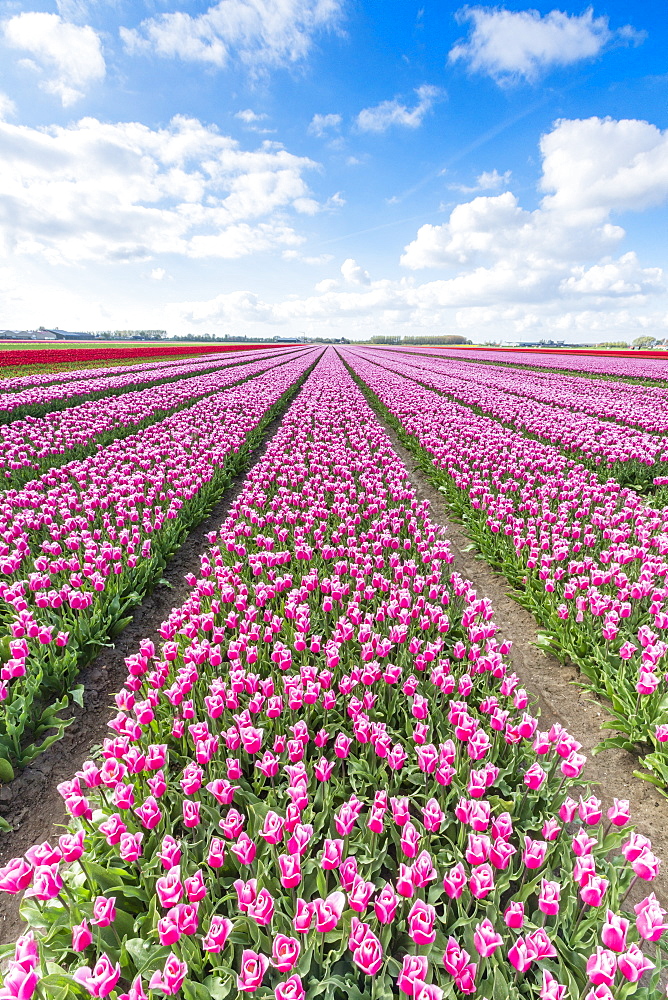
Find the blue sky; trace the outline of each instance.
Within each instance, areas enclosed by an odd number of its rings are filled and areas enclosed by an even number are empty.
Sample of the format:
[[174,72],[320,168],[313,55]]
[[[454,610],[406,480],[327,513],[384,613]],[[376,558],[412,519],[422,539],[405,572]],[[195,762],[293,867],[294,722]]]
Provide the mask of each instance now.
[[170,334],[329,335],[357,338],[380,333],[463,333],[476,342],[552,338],[580,343],[668,335],[667,259],[668,203],[668,25],[664,2],[583,7],[509,3],[498,7],[390,0],[223,0],[211,5],[170,0],[22,0],[4,0],[0,16],[0,327],[27,328],[42,324],[74,329],[167,328]]

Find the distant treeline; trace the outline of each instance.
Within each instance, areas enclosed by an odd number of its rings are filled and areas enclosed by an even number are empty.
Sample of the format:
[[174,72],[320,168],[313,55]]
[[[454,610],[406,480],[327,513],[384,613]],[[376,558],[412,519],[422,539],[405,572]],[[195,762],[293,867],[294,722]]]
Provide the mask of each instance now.
[[411,345],[453,345],[462,344],[467,345],[473,343],[468,339],[459,335],[450,335],[400,336],[379,336],[371,337],[369,342],[375,344],[398,345],[396,344]]

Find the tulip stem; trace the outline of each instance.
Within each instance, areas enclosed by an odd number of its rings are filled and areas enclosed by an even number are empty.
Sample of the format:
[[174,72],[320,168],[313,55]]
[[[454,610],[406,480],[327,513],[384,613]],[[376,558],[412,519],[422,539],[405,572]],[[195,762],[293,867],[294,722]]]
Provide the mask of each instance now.
[[624,904],[631,891],[635,885],[638,879],[639,875],[634,875],[625,894],[624,895],[620,903],[620,910]]

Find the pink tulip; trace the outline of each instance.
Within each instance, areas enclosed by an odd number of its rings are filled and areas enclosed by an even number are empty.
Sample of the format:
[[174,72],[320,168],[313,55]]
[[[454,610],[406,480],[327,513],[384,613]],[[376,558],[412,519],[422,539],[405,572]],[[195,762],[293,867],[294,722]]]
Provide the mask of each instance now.
[[626,938],[629,926],[629,920],[621,916],[615,914],[608,908],[605,922],[601,931],[601,940],[605,946],[615,952],[623,952],[626,946]]
[[556,915],[559,911],[559,903],[561,888],[558,882],[542,879],[540,892],[538,900],[538,907],[545,915]]
[[188,971],[187,963],[179,961],[176,955],[172,952],[168,957],[162,970],[156,970],[151,977],[149,984],[149,989],[157,989],[169,996],[175,995],[179,991]]
[[586,968],[590,981],[596,985],[604,984],[609,986],[613,986],[617,965],[617,958],[613,952],[598,946],[595,953],[588,958]]
[[115,908],[116,897],[108,897],[100,896],[94,900],[92,923],[101,927],[106,927],[113,923],[116,915]]
[[632,943],[628,947],[626,952],[620,955],[617,961],[618,967],[623,976],[630,982],[638,982],[646,972],[656,967],[642,952],[636,943]]
[[273,898],[266,888],[262,888],[248,908],[246,912],[259,926],[265,926],[269,924],[273,917],[275,906]]
[[430,944],[435,940],[436,932],[434,927],[434,923],[436,918],[436,912],[433,906],[418,899],[414,903],[407,917],[407,925],[409,936],[417,945]]
[[358,947],[353,952],[353,960],[358,967],[367,975],[375,975],[380,969],[383,963],[383,950],[380,942],[369,928]]
[[326,933],[332,930],[337,926],[345,905],[345,897],[343,893],[339,891],[335,891],[328,896],[325,900],[321,899],[314,900],[315,920],[315,928],[317,932]]
[[286,888],[293,888],[300,884],[302,875],[299,855],[290,855],[282,854],[278,856],[278,861],[280,872],[280,880],[282,885]]
[[13,894],[24,891],[31,883],[33,876],[33,867],[22,858],[13,858],[4,868],[0,868],[0,890]]
[[543,978],[542,987],[539,994],[540,1000],[564,1000],[567,987],[558,983],[552,974],[546,970],[543,970]]
[[202,941],[202,948],[206,951],[219,953],[224,947],[228,937],[234,927],[232,921],[217,914],[213,914],[208,931]]
[[376,916],[380,923],[385,924],[391,923],[394,919],[399,902],[399,898],[395,893],[390,885],[386,884],[374,902],[374,908]]
[[73,978],[87,989],[90,994],[95,997],[105,997],[113,990],[121,974],[120,964],[112,965],[107,955],[103,953],[92,970],[87,966],[77,969],[73,974]]
[[237,977],[237,988],[242,991],[247,992],[255,992],[262,984],[263,979],[269,965],[269,960],[265,955],[257,953],[250,949],[244,949],[241,962],[241,970]]
[[299,896],[296,901],[296,912],[293,921],[294,930],[300,933],[308,933],[315,913],[315,908],[313,903],[307,903]]
[[277,934],[273,941],[272,950],[272,960],[271,964],[280,972],[290,972],[298,960],[300,952],[300,945],[298,940],[281,934]]
[[598,907],[601,903],[609,884],[607,880],[595,875],[590,875],[588,879],[580,889],[580,895],[584,903],[590,906]]
[[399,990],[409,996],[414,996],[414,992],[416,983],[424,981],[428,971],[428,960],[426,956],[414,955],[405,954],[403,960],[403,964],[397,980],[397,986]]
[[660,905],[654,893],[634,906],[636,917],[636,927],[639,933],[645,940],[652,941],[659,940],[668,926],[663,919],[667,912]]
[[39,981],[38,974],[34,968],[26,969],[21,964],[11,961],[3,977],[3,984],[0,990],[0,1000],[31,1000],[36,991]]
[[607,811],[607,817],[612,824],[618,826],[622,826],[629,822],[630,816],[630,808],[628,800],[620,800],[614,797],[612,806]]
[[476,925],[473,938],[476,950],[480,956],[486,958],[492,955],[497,948],[502,944],[502,937],[494,929],[490,919],[486,919]]
[[276,1000],[304,1000],[305,992],[300,975],[294,974],[285,981],[276,985],[274,991]]
[[504,912],[504,920],[507,926],[514,929],[522,929],[525,917],[524,910],[524,903],[516,901],[511,901]]
[[333,870],[338,868],[341,862],[342,858],[344,843],[343,839],[326,839],[323,843],[323,850],[321,863],[324,870]]

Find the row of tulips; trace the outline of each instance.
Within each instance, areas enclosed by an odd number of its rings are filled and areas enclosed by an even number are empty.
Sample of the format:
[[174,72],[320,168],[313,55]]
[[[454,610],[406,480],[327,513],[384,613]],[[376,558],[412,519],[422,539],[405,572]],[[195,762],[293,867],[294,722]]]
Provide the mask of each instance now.
[[[220,495],[231,476],[245,463],[250,445],[256,442],[284,396],[312,365],[319,351],[306,350],[293,360],[237,386],[216,392],[166,419],[113,443],[87,458],[52,469],[19,489],[0,494],[0,591],[5,637],[0,644],[0,753],[24,765],[60,734],[55,714],[67,700],[54,704],[52,699],[67,690],[82,663],[130,619],[124,617],[159,576],[169,556]],[[40,737],[55,726],[56,730],[40,744],[25,745],[27,736]]]
[[286,353],[295,348],[265,345],[256,345],[251,349],[240,348],[223,355],[219,352],[194,352],[194,356],[171,357],[150,361],[131,359],[120,360],[112,366],[102,360],[72,363],[66,368],[60,370],[55,366],[35,366],[35,371],[31,370],[31,366],[23,366],[23,377],[0,378],[0,392],[10,391],[53,382],[69,381],[81,378],[83,374],[94,372],[96,376],[121,374],[133,371],[139,373],[186,365],[198,360],[214,362],[226,358],[229,364],[250,360],[263,355]]
[[[544,733],[505,658],[509,645],[498,642],[491,605],[456,573],[449,574],[449,545],[413,491],[386,434],[331,348],[304,386],[201,561],[189,598],[162,624],[158,645],[146,638],[127,660],[128,672],[101,754],[59,787],[72,819],[57,844],[38,844],[0,870],[0,890],[25,893],[21,911],[31,927],[5,954],[10,958],[0,994],[4,1000],[33,997],[216,1000],[253,994],[260,1000],[405,996],[425,1000],[462,996],[587,1000],[657,997],[666,913],[650,890],[659,865],[648,840],[629,827],[628,803],[615,799],[605,813],[595,796],[570,797],[585,762],[578,743],[559,725]],[[625,909],[625,899],[638,881],[638,903]]]
[[[472,352],[466,356],[483,362],[490,361],[496,364],[505,364],[526,366],[539,369],[544,368],[618,379],[633,378],[661,382],[668,382],[668,357],[623,357],[613,354],[595,356],[590,354],[585,354],[524,352],[520,350],[509,352],[490,349]],[[439,348],[437,354],[461,359],[463,352],[445,348]]]
[[113,440],[163,419],[180,408],[192,404],[197,398],[220,390],[285,362],[304,349],[289,352],[249,353],[217,362],[214,371],[192,376],[188,365],[183,365],[184,378],[137,390],[91,400],[37,417],[29,417],[0,426],[0,473],[4,474],[8,485],[16,487],[35,477],[36,471],[81,458],[95,448],[105,446]]
[[[602,474],[614,476],[621,485],[633,485],[641,489],[650,489],[668,475],[668,447],[662,434],[668,431],[668,389],[615,383],[613,389],[610,383],[574,378],[569,381],[581,384],[587,391],[576,392],[562,385],[563,376],[551,375],[547,383],[532,372],[516,370],[506,371],[490,366],[421,357],[402,358],[403,372],[421,383],[446,395],[521,432],[556,445]],[[614,415],[618,421],[624,414],[648,425],[644,430],[608,419]],[[636,396],[632,410],[624,405],[627,400],[626,388],[631,397]],[[640,416],[641,411],[648,415],[644,422]]]
[[94,378],[85,372],[77,373],[77,378],[59,383],[27,387],[18,391],[7,391],[0,394],[0,423],[6,423],[29,416],[36,417],[51,411],[66,409],[80,402],[135,390],[137,386],[164,383],[210,371],[243,361],[237,354],[220,357],[211,355],[202,359],[191,359],[149,369],[143,367],[138,371],[121,370],[119,374],[113,375],[96,373]]
[[434,370],[454,374],[466,381],[486,385],[545,403],[549,403],[629,426],[637,427],[651,434],[665,434],[668,430],[668,386],[649,385],[617,379],[605,380],[567,373],[522,369],[489,363],[481,364],[474,361],[421,355],[412,358],[412,362],[427,363]]
[[396,354],[393,371],[388,370],[388,352],[383,352],[381,366],[372,362],[370,352],[343,350],[343,356],[417,448],[426,471],[447,496],[486,558],[504,571],[519,592],[518,598],[531,610],[546,629],[544,640],[548,647],[577,663],[594,690],[610,699],[616,735],[602,741],[601,746],[622,746],[642,753],[647,776],[661,787],[668,786],[668,694],[665,671],[668,643],[661,637],[668,626],[668,510],[655,510],[613,480],[602,483],[595,474],[554,447],[527,438],[420,385],[404,374],[402,357]]
[[[111,369],[108,361],[100,360],[72,362],[62,361],[51,364],[37,364],[8,366],[1,368],[0,388],[1,392],[32,385],[39,385],[52,381],[60,381],[63,376],[65,381],[76,376],[81,371],[104,373],[115,373],[127,370],[140,370],[145,366],[150,367],[156,364],[168,365],[176,362],[176,358],[160,359],[154,362],[137,362],[132,359],[118,361]],[[184,357],[182,361],[188,361],[189,357]]]
[[190,355],[218,354],[242,350],[265,349],[267,344],[211,345],[173,345],[157,342],[149,346],[86,348],[57,347],[41,348],[27,348],[11,350],[0,350],[0,368],[19,365],[50,364],[60,361],[73,362],[77,361],[86,362],[96,360],[110,361],[126,359],[144,362],[156,357],[171,357],[175,359]]

